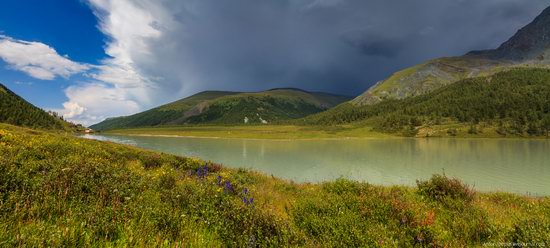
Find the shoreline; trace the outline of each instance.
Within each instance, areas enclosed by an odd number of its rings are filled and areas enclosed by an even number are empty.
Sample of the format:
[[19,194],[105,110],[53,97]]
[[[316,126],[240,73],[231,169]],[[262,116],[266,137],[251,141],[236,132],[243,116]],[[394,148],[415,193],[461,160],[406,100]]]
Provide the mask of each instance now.
[[235,140],[233,139],[246,140],[262,140],[285,141],[304,141],[327,140],[363,140],[386,139],[466,139],[481,140],[486,139],[491,140],[495,139],[512,140],[535,140],[539,141],[550,140],[550,137],[538,136],[531,137],[527,136],[431,136],[411,137],[394,135],[390,134],[376,133],[380,135],[364,136],[351,136],[329,137],[313,137],[309,138],[291,137],[283,137],[290,133],[282,134],[283,138],[273,137],[249,137],[236,135],[236,137],[227,136],[229,137],[210,135],[196,135],[174,134],[157,134],[144,132],[140,133],[136,133],[116,132],[119,130],[111,132],[111,131],[92,133],[90,135],[114,135],[127,136],[150,137],[161,137],[184,138],[211,139],[228,139]]
[[[343,179],[359,183],[368,184],[381,187],[404,187],[414,189],[416,184],[414,182],[408,183],[383,183],[377,182],[375,183],[364,180],[360,180],[349,178],[343,175],[336,178],[317,181],[301,181],[270,174],[256,168],[244,166],[234,166],[216,161],[211,161],[213,162],[227,168],[238,170],[239,169],[243,169],[251,173],[257,174],[267,178],[275,178],[290,184],[303,185],[319,185],[327,183],[332,183],[340,179]],[[529,197],[537,199],[550,197],[550,194],[539,193],[527,191],[513,191],[502,189],[483,189],[477,188],[475,183],[473,184],[468,184],[474,191],[485,194],[497,194],[501,193],[514,194],[520,196]],[[182,138],[213,139],[217,139],[234,140],[239,138],[190,137],[186,137],[173,135],[152,135],[144,134],[142,135],[119,135],[122,136],[155,137]],[[153,152],[165,152],[165,151],[131,145],[133,147]],[[203,161],[210,161],[202,157],[188,156],[186,157],[197,159]],[[127,145],[129,144],[119,143],[112,141],[104,141],[98,140],[102,142],[109,142],[121,145]],[[167,152],[170,154],[176,156],[184,156],[180,154]],[[429,175],[425,178],[418,178],[418,180],[424,180],[429,179]],[[244,140],[266,140],[264,139],[241,139]],[[292,140],[271,140],[274,141],[294,141]],[[411,137],[403,137],[403,139],[414,139]],[[313,141],[311,140],[299,140],[302,141]],[[486,138],[487,140],[491,140],[491,138]],[[396,138],[401,139],[401,137],[397,137]]]
[[202,136],[184,135],[152,134],[142,134],[112,133],[109,132],[105,133],[94,133],[90,135],[110,135],[127,136],[150,137],[157,137],[180,138],[185,138],[208,139],[218,139],[241,140],[259,140],[282,141],[304,141],[327,140],[360,140],[383,139],[413,139],[416,137],[402,137],[398,136],[378,137],[337,137],[331,138],[327,137],[313,138],[259,138],[237,137],[231,137],[209,136]]

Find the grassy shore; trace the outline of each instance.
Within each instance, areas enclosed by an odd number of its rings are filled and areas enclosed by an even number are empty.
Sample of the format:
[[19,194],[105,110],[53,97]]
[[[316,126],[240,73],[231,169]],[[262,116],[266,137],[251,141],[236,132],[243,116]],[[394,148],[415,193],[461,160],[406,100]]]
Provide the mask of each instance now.
[[375,138],[395,138],[409,136],[413,136],[418,138],[433,137],[474,138],[527,138],[534,139],[548,138],[544,136],[512,135],[503,135],[498,133],[498,128],[492,125],[484,123],[480,123],[474,126],[460,123],[450,123],[438,125],[425,126],[417,127],[414,134],[392,133],[387,133],[374,130],[367,122],[351,125],[317,126],[281,125],[269,125],[209,126],[194,125],[139,128],[122,129],[105,131],[106,134],[127,135],[174,136],[189,137],[224,138],[267,139],[324,139]]
[[358,127],[350,125],[344,126],[304,126],[282,125],[251,125],[249,126],[242,125],[238,126],[175,126],[161,127],[139,128],[112,130],[105,132],[109,134],[130,135],[163,135],[189,137],[226,138],[270,139],[330,139],[353,138],[370,138],[393,137],[390,135],[374,131],[369,127]]
[[245,170],[229,169],[217,164],[138,149],[123,145],[77,138],[67,134],[54,134],[0,124],[0,246],[68,246],[73,247],[106,246],[180,246],[191,247],[248,246],[255,247],[284,246],[329,247],[397,247],[430,246],[462,247],[504,242],[522,242],[539,245],[550,245],[550,198],[535,198],[506,193],[478,193],[456,180],[437,175],[425,182],[419,182],[417,187],[385,187],[343,180],[318,184],[297,184]]

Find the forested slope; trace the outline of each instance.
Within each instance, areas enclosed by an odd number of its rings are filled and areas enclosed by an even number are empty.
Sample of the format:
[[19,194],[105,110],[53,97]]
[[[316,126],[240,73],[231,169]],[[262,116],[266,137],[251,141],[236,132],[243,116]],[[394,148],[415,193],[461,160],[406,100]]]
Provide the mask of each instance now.
[[0,122],[21,126],[44,129],[57,129],[61,130],[67,128],[69,124],[57,117],[49,114],[43,110],[34,106],[5,87],[4,85],[0,84]]
[[496,126],[500,132],[505,133],[540,135],[550,130],[550,70],[544,69],[533,69],[523,68],[499,73],[492,76],[466,79],[423,95],[399,100],[387,100],[374,105],[357,107],[349,103],[345,103],[325,112],[299,120],[297,123],[324,125],[352,123],[357,122],[367,122],[380,130],[393,132],[425,125],[438,125],[445,122],[476,124],[480,122],[486,122]]

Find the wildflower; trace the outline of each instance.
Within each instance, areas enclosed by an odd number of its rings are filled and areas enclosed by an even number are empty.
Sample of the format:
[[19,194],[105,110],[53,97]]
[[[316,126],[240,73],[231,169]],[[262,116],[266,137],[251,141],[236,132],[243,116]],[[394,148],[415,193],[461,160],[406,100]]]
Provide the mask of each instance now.
[[219,174],[217,177],[217,185],[220,186],[221,186],[222,178]]
[[208,170],[208,169],[207,165],[202,166],[204,167],[199,167],[197,170],[197,175],[199,178],[203,178],[207,176]]
[[225,181],[225,183],[224,188],[226,192],[232,192],[234,191],[233,187],[230,182],[231,181]]
[[254,198],[249,198],[245,196],[246,197],[241,198],[243,199],[243,203],[245,203],[248,207],[248,205],[253,204],[254,200]]
[[243,189],[243,194],[247,195],[248,193],[248,189],[246,188]]

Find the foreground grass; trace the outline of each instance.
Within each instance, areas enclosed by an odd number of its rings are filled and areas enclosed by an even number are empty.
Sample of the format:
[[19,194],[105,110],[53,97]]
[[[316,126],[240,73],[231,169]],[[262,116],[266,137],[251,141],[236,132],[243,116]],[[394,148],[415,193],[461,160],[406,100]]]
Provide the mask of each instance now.
[[52,134],[0,124],[0,246],[177,246],[196,247],[241,246],[380,247],[444,246],[452,247],[475,246],[502,242],[527,243],[542,246],[550,244],[550,199],[526,197],[507,193],[476,193],[458,181],[441,176],[435,176],[429,181],[419,182],[417,188],[403,187],[383,187],[343,180],[318,184],[296,184],[248,171],[228,169],[218,165],[197,160],[152,152],[126,146],[76,138],[69,135]]

